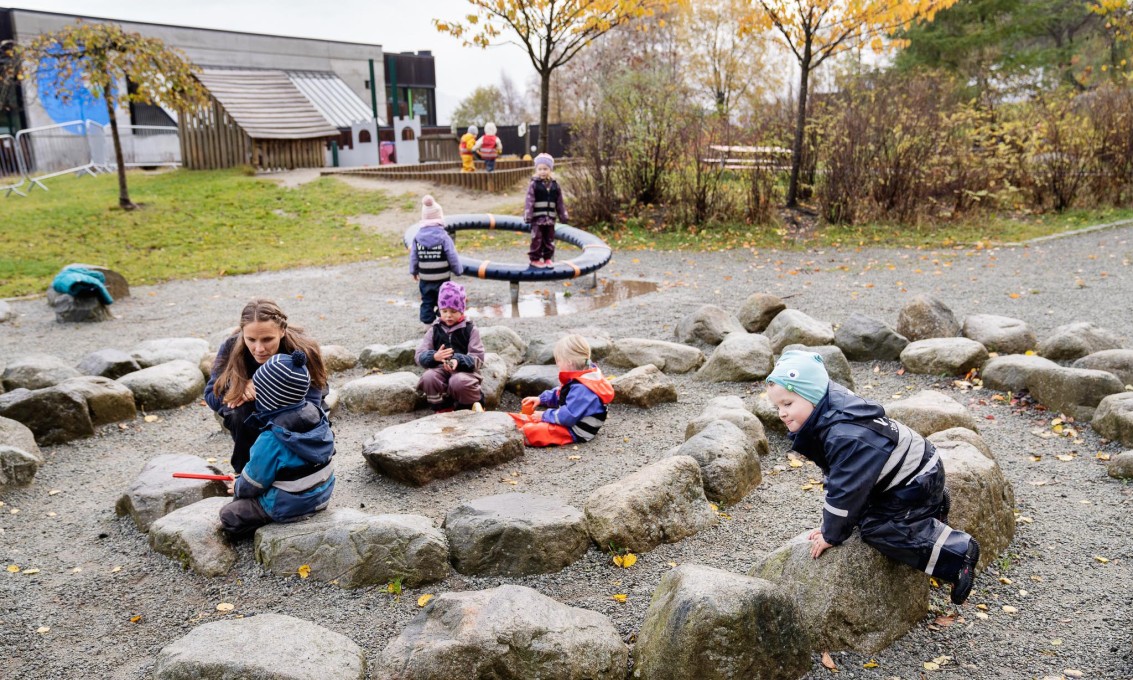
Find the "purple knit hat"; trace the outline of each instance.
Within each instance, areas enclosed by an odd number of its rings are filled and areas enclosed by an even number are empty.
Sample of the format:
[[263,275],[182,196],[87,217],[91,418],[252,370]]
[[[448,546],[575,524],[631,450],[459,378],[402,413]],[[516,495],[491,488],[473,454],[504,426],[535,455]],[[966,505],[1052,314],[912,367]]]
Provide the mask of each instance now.
[[438,294],[438,309],[453,309],[463,313],[466,308],[466,297],[464,287],[451,281],[447,281],[442,284]]
[[536,168],[540,165],[547,165],[552,171],[554,168],[554,159],[550,154],[544,153],[540,153],[533,159],[533,164]]

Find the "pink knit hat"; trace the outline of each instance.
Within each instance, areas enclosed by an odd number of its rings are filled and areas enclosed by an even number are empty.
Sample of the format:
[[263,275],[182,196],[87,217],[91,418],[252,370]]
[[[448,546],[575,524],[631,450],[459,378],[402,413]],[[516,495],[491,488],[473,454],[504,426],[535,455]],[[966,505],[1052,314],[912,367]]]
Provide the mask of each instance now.
[[421,216],[422,220],[443,220],[444,217],[442,208],[431,195],[426,195],[422,201],[422,211]]
[[466,308],[466,296],[464,287],[450,281],[446,281],[441,286],[438,293],[438,309],[453,309],[463,313]]

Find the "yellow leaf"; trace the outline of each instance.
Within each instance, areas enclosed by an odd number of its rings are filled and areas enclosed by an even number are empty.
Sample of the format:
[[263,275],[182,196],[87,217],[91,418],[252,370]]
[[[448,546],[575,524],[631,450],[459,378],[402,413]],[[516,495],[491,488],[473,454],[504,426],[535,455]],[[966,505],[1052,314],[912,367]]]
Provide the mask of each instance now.
[[934,671],[940,669],[940,665],[935,662],[930,661],[923,663],[923,667],[927,670]]
[[1056,456],[1057,459],[1064,462],[1068,462],[1073,460],[1075,456],[1068,454],[1062,454]]
[[800,461],[795,459],[791,459],[789,462],[790,467],[794,468],[798,468],[803,467],[803,463]]
[[621,567],[623,564],[624,558],[620,555],[614,555],[612,559],[614,565]]
[[1109,461],[1111,458],[1111,454],[1099,452],[1095,455],[1097,459],[1103,461]]
[[822,665],[826,668],[833,671],[837,671],[838,670],[836,665],[829,653],[825,651],[822,654],[821,661]]
[[123,567],[119,566],[115,566],[109,571],[112,573],[117,573],[121,571]]
[[234,610],[234,605],[230,603],[223,602],[216,605],[216,610],[222,612],[228,612]]
[[637,559],[636,555],[632,553],[628,553],[623,556],[621,565],[623,568],[627,568],[631,567],[636,563]]
[[987,611],[989,609],[987,605],[982,603],[976,605],[977,609],[979,609],[983,611]]
[[36,632],[40,634],[44,634],[50,631],[50,627],[44,626],[37,628]]
[[298,567],[297,572],[298,576],[302,579],[307,579],[310,575],[311,569],[308,564],[304,564]]
[[19,573],[21,570],[19,566],[15,564],[9,564],[6,570],[10,573]]
[[130,618],[130,623],[137,623],[141,621],[142,620],[142,616],[140,615],[136,615]]
[[581,456],[577,455],[572,455],[567,457],[568,460],[576,461],[581,459]]
[[801,490],[808,491],[813,489],[814,485],[810,483],[808,483],[801,486]]
[[37,568],[33,568],[29,569],[25,569],[23,572],[24,574],[29,575],[36,574],[40,572],[41,571]]
[[1099,555],[1095,555],[1094,560],[1102,564],[1107,564],[1110,560],[1104,557]]
[[424,607],[434,598],[434,594],[423,594],[418,598],[417,603],[419,607]]
[[51,489],[48,493],[49,497],[50,496],[56,495],[62,492],[58,489]]
[[712,511],[714,512],[718,512],[719,510],[718,506],[715,504],[710,502],[709,505]]
[[1020,298],[1020,294],[1016,293],[1012,293],[1008,296],[1012,299],[1016,299]]
[[862,665],[864,669],[870,669],[879,667],[879,665],[873,658],[871,660]]
[[627,594],[615,594],[611,596],[611,599],[620,603],[625,603],[627,600]]

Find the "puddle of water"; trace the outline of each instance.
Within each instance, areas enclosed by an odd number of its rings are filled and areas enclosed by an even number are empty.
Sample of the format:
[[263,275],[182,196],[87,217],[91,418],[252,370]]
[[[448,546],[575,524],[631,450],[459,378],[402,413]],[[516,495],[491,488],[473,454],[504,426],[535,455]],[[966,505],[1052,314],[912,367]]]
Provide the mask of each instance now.
[[610,306],[618,302],[656,291],[659,286],[655,282],[624,280],[602,280],[596,289],[579,288],[578,282],[570,292],[556,292],[552,294],[548,290],[522,294],[523,287],[539,286],[539,283],[521,283],[521,294],[517,303],[468,308],[467,313],[470,318],[526,318],[567,315]]
[[[525,282],[520,284],[520,293],[518,303],[470,307],[465,312],[471,318],[528,318],[552,316],[562,316],[610,306],[621,301],[659,290],[659,284],[647,281],[600,279],[598,288],[588,289],[579,282],[575,282],[571,290],[551,293],[549,289],[538,289],[541,283]],[[393,300],[389,301],[397,306],[419,307],[419,301]],[[523,293],[524,288],[534,292]],[[499,285],[508,285],[502,281]]]

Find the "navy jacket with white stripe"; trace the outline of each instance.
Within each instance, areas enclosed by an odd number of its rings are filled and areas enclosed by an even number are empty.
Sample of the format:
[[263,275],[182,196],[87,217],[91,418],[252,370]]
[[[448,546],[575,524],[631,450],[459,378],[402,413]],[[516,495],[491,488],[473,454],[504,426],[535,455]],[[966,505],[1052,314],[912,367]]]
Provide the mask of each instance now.
[[939,459],[932,444],[906,426],[887,417],[881,405],[861,398],[840,384],[831,381],[827,392],[798,432],[790,434],[794,450],[816,463],[826,476],[826,496],[823,512],[822,535],[829,544],[838,545],[847,539],[873,500],[912,481],[917,476],[932,469]]

